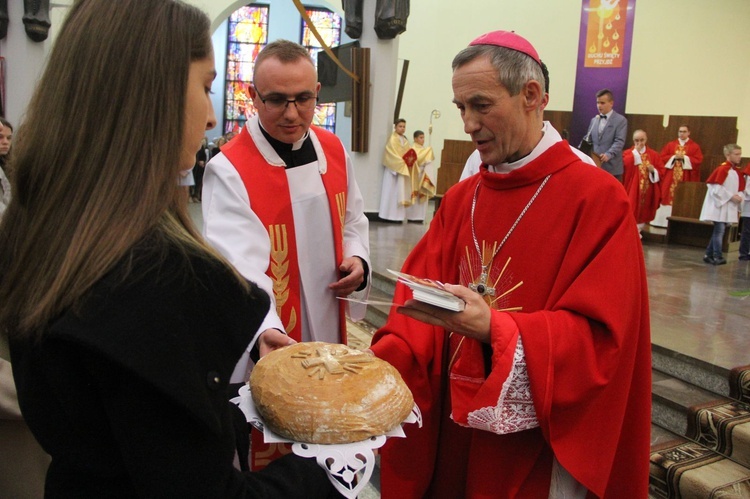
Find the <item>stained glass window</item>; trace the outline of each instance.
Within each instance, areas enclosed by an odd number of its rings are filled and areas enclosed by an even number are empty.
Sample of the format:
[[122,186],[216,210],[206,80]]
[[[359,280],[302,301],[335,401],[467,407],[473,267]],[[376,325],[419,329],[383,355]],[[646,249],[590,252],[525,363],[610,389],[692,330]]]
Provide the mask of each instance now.
[[[325,42],[330,47],[335,47],[340,44],[341,30],[341,17],[338,15],[326,9],[318,9],[308,8],[307,13],[315,27]],[[327,103],[318,105],[313,119],[313,123],[335,133],[336,103]],[[301,30],[301,39],[300,44],[308,48],[317,66],[317,55],[322,50],[322,46],[307,25],[303,18]]]
[[269,9],[267,5],[252,4],[240,8],[230,15],[228,22],[228,35],[225,98],[224,121],[224,134],[244,125],[248,118],[256,113],[249,95],[248,88],[252,81],[255,59],[260,51],[268,42],[268,19]]

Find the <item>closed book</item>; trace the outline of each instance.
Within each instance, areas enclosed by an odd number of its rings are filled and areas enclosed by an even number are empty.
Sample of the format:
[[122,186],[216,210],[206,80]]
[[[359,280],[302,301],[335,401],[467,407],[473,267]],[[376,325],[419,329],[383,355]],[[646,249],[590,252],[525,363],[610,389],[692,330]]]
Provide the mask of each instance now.
[[463,311],[466,303],[460,298],[445,290],[443,283],[430,279],[418,277],[388,269],[389,272],[397,276],[399,281],[403,283],[411,289],[415,300],[452,311]]

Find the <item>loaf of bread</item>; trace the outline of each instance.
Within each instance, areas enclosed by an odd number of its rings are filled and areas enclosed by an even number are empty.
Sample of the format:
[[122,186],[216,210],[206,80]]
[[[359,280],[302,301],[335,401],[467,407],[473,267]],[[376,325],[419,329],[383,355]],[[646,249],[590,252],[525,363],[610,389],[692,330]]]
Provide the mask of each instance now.
[[325,444],[348,443],[364,440],[372,436],[382,435],[404,421],[414,406],[412,394],[395,368],[386,362],[371,355],[342,345],[319,342],[296,343],[272,352],[261,359],[253,369],[249,382],[253,400],[259,413],[272,431],[293,441]]

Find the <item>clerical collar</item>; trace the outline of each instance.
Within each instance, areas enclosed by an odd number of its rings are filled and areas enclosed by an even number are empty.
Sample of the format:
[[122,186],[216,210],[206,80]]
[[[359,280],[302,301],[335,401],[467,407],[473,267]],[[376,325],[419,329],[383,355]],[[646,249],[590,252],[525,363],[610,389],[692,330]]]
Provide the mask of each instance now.
[[259,127],[263,135],[285,164],[287,169],[305,165],[317,161],[317,155],[308,130],[303,137],[291,144],[280,141],[272,137],[263,127],[262,123],[258,120]]
[[684,140],[679,138],[678,137],[678,141],[682,147],[683,146],[688,142],[689,138]]
[[522,167],[534,160],[550,147],[556,143],[562,140],[561,136],[557,132],[547,121],[543,121],[542,138],[532,151],[524,157],[511,163],[503,163],[495,167],[491,166],[488,167],[489,171],[495,173],[501,173],[505,174]]

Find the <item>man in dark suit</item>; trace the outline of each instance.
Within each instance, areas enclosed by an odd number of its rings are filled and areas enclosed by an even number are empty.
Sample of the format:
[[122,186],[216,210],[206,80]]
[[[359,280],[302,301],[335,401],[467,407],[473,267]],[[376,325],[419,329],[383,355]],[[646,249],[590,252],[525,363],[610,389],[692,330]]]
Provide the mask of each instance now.
[[612,92],[608,89],[601,89],[597,94],[597,107],[599,114],[591,120],[589,127],[589,133],[593,146],[592,156],[597,156],[601,162],[601,167],[621,181],[623,176],[623,159],[622,155],[627,133],[627,119],[613,109],[614,102]]

